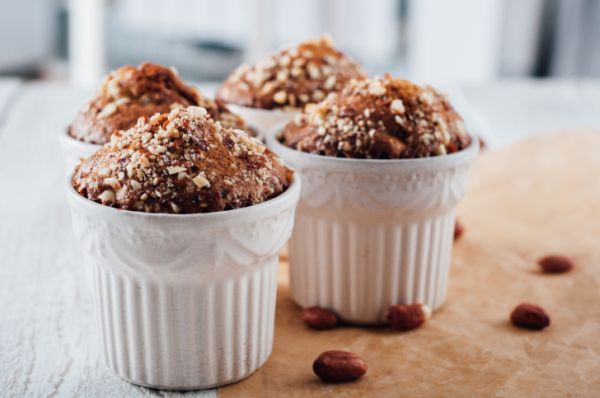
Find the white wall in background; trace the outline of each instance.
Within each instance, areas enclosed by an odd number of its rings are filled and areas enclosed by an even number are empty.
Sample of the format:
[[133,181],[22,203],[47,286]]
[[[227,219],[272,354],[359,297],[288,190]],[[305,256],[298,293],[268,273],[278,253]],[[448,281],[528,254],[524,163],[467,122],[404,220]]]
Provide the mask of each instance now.
[[54,20],[55,2],[48,0],[20,0],[16,1],[2,0],[0,4],[0,69],[14,69],[37,66],[51,54],[53,48]]
[[119,0],[115,2],[121,22],[131,30],[151,36],[161,36],[169,38],[178,38],[201,37],[205,39],[221,40],[232,43],[245,42],[248,38],[248,34],[253,23],[255,3],[261,0],[124,0]]
[[399,0],[329,0],[330,6],[326,22],[330,31],[339,42],[341,47],[360,58],[366,67],[372,69],[381,69],[384,65],[388,67],[398,53],[400,40],[399,36],[400,32]]
[[498,64],[502,8],[503,2],[499,0],[412,0],[409,4],[409,23],[408,66],[409,76],[414,79],[433,82],[484,81],[496,77],[498,72]]
[[69,0],[69,57],[70,81],[78,86],[89,88],[96,87],[106,72],[106,52],[107,54],[105,28],[106,0]]

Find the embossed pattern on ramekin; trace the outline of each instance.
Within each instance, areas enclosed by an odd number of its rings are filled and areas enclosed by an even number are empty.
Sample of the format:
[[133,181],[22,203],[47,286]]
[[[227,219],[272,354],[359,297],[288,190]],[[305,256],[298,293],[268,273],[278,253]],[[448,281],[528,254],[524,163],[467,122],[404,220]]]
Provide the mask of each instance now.
[[255,206],[217,213],[183,215],[149,214],[114,209],[91,202],[80,196],[68,185],[74,230],[83,250],[86,265],[93,268],[100,333],[108,364],[121,377],[136,384],[167,389],[185,389],[208,388],[233,382],[249,375],[265,362],[271,351],[274,322],[278,253],[289,237],[294,223],[294,213],[300,190],[300,182],[297,176],[288,190],[276,198]]
[[390,160],[341,159],[308,154],[285,147],[274,139],[268,139],[269,146],[302,175],[303,185],[296,217],[296,226],[289,245],[290,279],[293,299],[302,306],[320,306],[334,310],[345,320],[358,323],[382,323],[384,310],[391,304],[420,302],[437,309],[444,301],[447,288],[453,235],[454,209],[467,190],[470,165],[477,151],[477,141],[461,152],[433,158]]

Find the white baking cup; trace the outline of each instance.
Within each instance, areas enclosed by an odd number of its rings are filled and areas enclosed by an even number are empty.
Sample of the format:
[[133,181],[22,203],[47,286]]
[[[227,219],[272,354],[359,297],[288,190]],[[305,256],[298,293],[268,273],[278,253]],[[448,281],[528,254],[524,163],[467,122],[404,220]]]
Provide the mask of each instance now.
[[266,361],[272,351],[278,262],[278,253],[289,237],[294,223],[294,214],[300,191],[300,181],[296,177],[291,186],[281,195],[264,203],[240,209],[213,213],[185,215],[152,214],[120,210],[98,204],[80,196],[68,183],[68,194],[75,234],[83,250],[87,265],[93,268],[98,320],[103,349],[108,364],[120,377],[135,384],[162,389],[191,389],[208,388],[234,382],[249,376]]
[[90,156],[102,147],[102,145],[92,144],[80,141],[67,134],[66,129],[60,133],[60,142],[63,153],[64,164],[67,175],[71,175],[73,173],[75,166],[79,164],[81,160]]
[[262,140],[266,139],[268,134],[274,131],[275,127],[286,123],[292,120],[295,115],[299,114],[301,110],[284,110],[274,109],[272,110],[246,107],[227,103],[227,106],[230,111],[239,115],[244,119],[249,126],[254,128],[257,130],[258,138]]
[[267,144],[302,176],[303,186],[297,211],[295,228],[289,244],[290,281],[292,297],[302,307],[317,306],[334,310],[344,320],[363,325],[384,322],[384,311],[391,305],[403,303],[424,303],[435,309],[445,301],[453,239],[455,205],[464,195],[467,188],[470,165],[478,149],[477,139],[465,150],[449,155],[417,159],[383,160],[345,159],[308,154],[288,148],[275,139],[273,132]]

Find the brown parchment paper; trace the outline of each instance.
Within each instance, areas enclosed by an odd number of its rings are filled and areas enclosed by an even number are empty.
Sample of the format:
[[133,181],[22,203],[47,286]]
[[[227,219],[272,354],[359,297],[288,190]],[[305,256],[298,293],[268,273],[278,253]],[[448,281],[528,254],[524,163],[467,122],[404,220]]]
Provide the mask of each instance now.
[[[600,397],[600,132],[580,131],[533,138],[504,149],[483,154],[476,162],[470,191],[457,212],[466,229],[465,235],[454,245],[450,285],[446,303],[424,327],[410,332],[401,333],[378,329],[343,328],[330,331],[313,331],[305,328],[300,319],[300,309],[290,299],[287,281],[287,265],[282,261],[276,316],[276,327],[273,354],[262,368],[246,380],[220,389],[220,397],[416,397],[494,396],[499,397]],[[344,384],[323,384],[312,374],[312,361],[324,350],[341,349],[360,353],[369,363],[369,372],[360,381]],[[524,301],[541,305],[551,316],[551,326],[542,332],[518,330],[508,323],[511,308]],[[535,259],[550,252],[574,255],[578,266],[572,273],[560,275],[542,275],[537,270]]]

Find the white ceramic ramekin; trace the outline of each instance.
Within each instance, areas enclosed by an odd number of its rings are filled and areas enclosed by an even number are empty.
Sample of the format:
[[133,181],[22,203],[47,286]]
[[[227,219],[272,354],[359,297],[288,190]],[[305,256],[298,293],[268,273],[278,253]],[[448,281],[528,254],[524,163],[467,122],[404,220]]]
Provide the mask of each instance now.
[[73,173],[75,166],[79,164],[81,160],[87,158],[102,147],[102,145],[92,144],[80,141],[75,139],[68,134],[66,130],[61,132],[59,137],[61,146],[63,152],[64,164],[67,176]]
[[80,196],[68,183],[68,195],[75,234],[83,250],[87,265],[93,268],[98,320],[102,344],[108,365],[122,378],[133,383],[154,388],[184,390],[214,387],[234,382],[249,376],[266,361],[272,351],[278,260],[278,253],[289,237],[294,223],[294,214],[300,191],[300,182],[297,176],[291,186],[280,196],[255,206],[223,212],[187,215],[151,214],[120,210],[98,204]]
[[391,305],[402,303],[424,303],[435,309],[444,302],[447,287],[453,236],[455,206],[466,192],[470,166],[478,150],[477,140],[463,151],[445,156],[417,159],[385,160],[345,159],[308,154],[288,148],[281,144],[272,132],[267,144],[302,176],[303,186],[296,216],[295,228],[289,243],[290,280],[292,297],[302,307],[317,306],[334,310],[344,320],[359,324],[374,324],[384,322],[384,311]]
[[266,140],[268,134],[273,131],[275,127],[286,123],[292,120],[294,116],[300,113],[302,109],[294,110],[281,110],[277,109],[271,110],[246,107],[233,104],[227,103],[227,107],[231,110],[230,111],[239,115],[246,121],[249,126],[257,130],[258,138],[262,140]]

